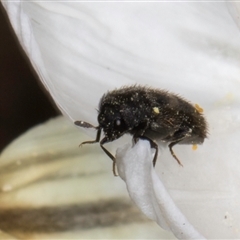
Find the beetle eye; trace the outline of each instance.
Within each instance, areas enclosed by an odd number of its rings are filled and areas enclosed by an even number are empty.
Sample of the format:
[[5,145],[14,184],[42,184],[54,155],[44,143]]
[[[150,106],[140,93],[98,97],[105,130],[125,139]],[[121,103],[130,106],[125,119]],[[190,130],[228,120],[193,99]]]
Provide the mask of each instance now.
[[125,130],[126,132],[127,127],[125,123],[124,119],[118,117],[116,118],[115,119],[113,125],[114,130],[118,131],[120,133],[124,132]]
[[121,124],[121,120],[120,119],[116,119],[115,121],[115,125],[118,126],[122,125]]

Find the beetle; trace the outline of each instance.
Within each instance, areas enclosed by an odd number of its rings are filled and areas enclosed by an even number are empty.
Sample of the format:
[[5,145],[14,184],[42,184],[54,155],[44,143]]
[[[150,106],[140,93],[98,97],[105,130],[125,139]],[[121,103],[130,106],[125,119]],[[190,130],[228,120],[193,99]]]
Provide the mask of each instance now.
[[[126,86],[110,91],[103,95],[99,102],[98,119],[99,125],[96,127],[89,123],[82,121],[75,121],[75,125],[86,128],[93,128],[97,130],[96,139],[92,141],[81,142],[80,146],[84,144],[91,144],[99,142],[102,149],[113,161],[113,172],[116,177],[115,162],[115,158],[103,145],[119,138],[125,134],[131,134],[135,143],[140,139],[145,139],[149,141],[151,148],[155,148],[155,153],[153,159],[153,166],[155,166],[158,154],[158,146],[156,141],[160,140],[169,143],[168,147],[172,156],[175,158],[179,165],[182,165],[180,161],[172,149],[175,144],[202,144],[207,136],[207,123],[202,113],[189,102],[178,95],[164,90],[138,85]],[[100,141],[102,129],[105,135]]]

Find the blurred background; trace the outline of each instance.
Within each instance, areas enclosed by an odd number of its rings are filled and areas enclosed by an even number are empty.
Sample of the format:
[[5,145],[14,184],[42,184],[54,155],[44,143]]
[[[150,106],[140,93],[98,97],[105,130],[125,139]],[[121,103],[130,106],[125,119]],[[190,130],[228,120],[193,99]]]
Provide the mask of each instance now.
[[1,35],[0,42],[0,154],[3,148],[23,132],[30,128],[51,118],[60,114],[56,107],[41,84],[19,44],[13,32],[4,9],[0,3],[0,31]]

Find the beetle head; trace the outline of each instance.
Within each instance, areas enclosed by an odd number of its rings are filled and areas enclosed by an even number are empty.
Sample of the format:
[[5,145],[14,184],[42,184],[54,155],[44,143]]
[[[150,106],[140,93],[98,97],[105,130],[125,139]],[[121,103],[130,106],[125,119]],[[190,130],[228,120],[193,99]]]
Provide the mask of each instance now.
[[102,107],[99,113],[98,117],[99,127],[103,129],[104,134],[108,141],[109,142],[116,140],[129,131],[129,127],[124,118],[120,109],[116,106],[107,106],[107,105]]

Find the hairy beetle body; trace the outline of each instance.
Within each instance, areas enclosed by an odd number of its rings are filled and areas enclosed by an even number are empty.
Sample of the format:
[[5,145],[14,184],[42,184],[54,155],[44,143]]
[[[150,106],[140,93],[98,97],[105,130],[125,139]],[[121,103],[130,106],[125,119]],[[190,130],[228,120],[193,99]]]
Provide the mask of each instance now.
[[[83,142],[82,144],[100,142],[100,145],[107,155],[115,162],[115,158],[103,146],[105,143],[114,141],[123,135],[127,133],[132,135],[135,142],[140,138],[149,140],[151,147],[156,149],[155,155],[153,161],[153,165],[155,165],[158,152],[158,146],[154,140],[160,140],[169,143],[169,148],[172,155],[178,162],[181,166],[181,163],[174,153],[172,147],[176,144],[202,144],[207,135],[207,124],[202,114],[191,104],[179,96],[163,90],[134,85],[134,86],[123,87],[104,94],[99,103],[99,111],[98,118],[99,126],[95,127],[88,123],[80,121],[76,121],[75,124],[82,127],[89,127],[96,128],[98,131],[95,141],[91,141]],[[100,141],[101,129],[104,133],[104,138]]]

